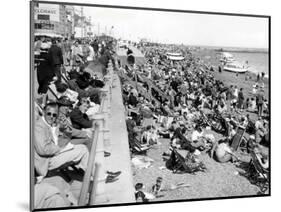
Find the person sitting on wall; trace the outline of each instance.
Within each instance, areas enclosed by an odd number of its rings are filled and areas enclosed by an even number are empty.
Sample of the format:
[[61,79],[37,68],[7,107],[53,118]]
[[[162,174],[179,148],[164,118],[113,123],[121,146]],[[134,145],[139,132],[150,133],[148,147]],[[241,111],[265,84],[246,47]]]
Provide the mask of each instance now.
[[98,95],[99,97],[101,96],[101,92],[100,88],[93,87],[91,84],[91,77],[89,73],[87,72],[80,72],[77,79],[73,79],[68,81],[69,88],[74,91],[76,91],[79,95],[79,97],[89,97]]
[[57,103],[52,102],[47,104],[44,109],[44,116],[40,118],[35,121],[34,136],[34,149],[35,147],[34,156],[34,163],[36,172],[41,176],[45,177],[50,170],[54,170],[59,168],[64,165],[71,163],[76,164],[77,168],[82,171],[79,173],[84,173],[87,167],[88,162],[89,152],[86,146],[81,144],[75,145],[69,145],[71,139],[67,131],[62,131],[59,129],[59,125],[56,124],[59,113],[59,109]]
[[91,146],[91,142],[90,138],[92,135],[91,133],[84,131],[76,129],[72,126],[72,123],[69,116],[72,111],[73,108],[72,107],[73,102],[70,101],[67,96],[62,96],[57,102],[59,106],[59,110],[58,123],[62,129],[63,127],[65,131],[66,129],[71,135],[71,141],[69,141],[73,144],[84,144],[88,147],[89,151]]
[[73,126],[75,129],[81,129],[86,128],[84,129],[91,128],[92,128],[93,124],[93,120],[90,120],[87,114],[86,113],[89,107],[89,104],[86,102],[79,101],[76,107],[74,108],[70,114],[70,118]]
[[68,85],[64,83],[58,82],[59,83],[55,83],[55,85],[57,92],[57,97],[59,98],[63,96],[65,96],[69,98],[69,100],[74,102],[78,101],[78,93],[70,89],[69,89]]
[[58,188],[50,184],[46,183],[36,183],[34,187],[34,208],[37,209],[47,208],[66,207],[70,207],[71,205],[70,201],[66,198]]

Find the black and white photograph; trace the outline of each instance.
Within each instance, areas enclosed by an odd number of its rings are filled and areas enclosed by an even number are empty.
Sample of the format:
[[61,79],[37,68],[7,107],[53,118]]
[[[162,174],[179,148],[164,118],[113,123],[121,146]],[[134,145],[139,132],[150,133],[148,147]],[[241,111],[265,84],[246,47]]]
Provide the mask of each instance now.
[[270,32],[271,16],[262,14],[245,14],[171,9],[155,8],[94,4],[58,2],[30,1],[30,105],[31,109],[30,174],[30,206],[33,211],[56,209],[72,209],[94,207],[134,205],[149,204],[251,197],[265,197],[271,195],[271,138],[270,83],[271,79],[270,60]]

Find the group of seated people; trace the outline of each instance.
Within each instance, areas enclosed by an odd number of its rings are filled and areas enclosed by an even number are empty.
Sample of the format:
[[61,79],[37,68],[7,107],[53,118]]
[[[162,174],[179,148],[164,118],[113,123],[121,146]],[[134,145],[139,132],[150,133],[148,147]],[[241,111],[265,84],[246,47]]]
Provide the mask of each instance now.
[[[72,174],[79,176],[74,178],[82,180],[88,166],[89,154],[92,145],[96,114],[99,113],[101,100],[104,94],[103,88],[105,84],[102,79],[95,76],[86,71],[82,65],[79,70],[71,70],[65,79],[51,82],[49,86],[49,92],[43,100],[35,102],[34,129],[34,157],[35,179],[35,208],[53,207],[61,207],[73,205],[77,205],[77,199],[70,201],[72,195],[67,194],[58,187],[48,183],[47,179],[52,177],[59,176],[66,182],[70,184],[73,180]],[[106,183],[116,181],[121,172],[108,172],[106,176]],[[105,157],[111,156],[109,152],[104,152]]]
[[[130,123],[134,122],[133,126],[127,129],[138,135],[145,135],[140,137],[145,137],[148,131],[153,131],[157,133],[159,137],[170,138],[172,149],[185,149],[194,156],[198,155],[202,152],[209,152],[210,157],[221,163],[230,161],[235,162],[241,160],[236,153],[236,149],[232,149],[232,143],[239,127],[242,127],[248,133],[255,136],[254,143],[258,146],[265,146],[259,141],[266,140],[266,145],[269,145],[268,137],[269,131],[267,121],[260,116],[258,121],[254,122],[250,116],[242,113],[244,110],[236,110],[236,103],[232,102],[235,89],[238,91],[235,87],[231,89],[227,88],[222,82],[215,79],[210,72],[196,68],[196,61],[194,61],[195,66],[189,66],[183,62],[179,65],[184,73],[177,74],[150,82],[155,83],[169,98],[162,98],[158,99],[156,94],[154,97],[159,100],[152,103],[143,95],[132,85],[124,84],[123,91],[123,99],[130,119]],[[215,116],[220,119],[225,129],[222,139],[217,141],[212,134],[203,135],[202,124],[196,121],[202,117],[202,113],[206,115],[206,111],[210,111]],[[148,59],[149,74],[154,72],[154,69],[170,69],[170,64],[168,65],[157,57],[152,58],[157,55],[157,51],[152,54],[145,54],[152,57]],[[129,77],[131,73],[139,72],[142,77],[145,67],[127,67],[125,72]],[[143,112],[144,107],[153,114],[147,117]],[[148,128],[143,127],[149,118],[151,124]],[[138,77],[139,84],[145,85],[145,80],[143,81]],[[210,119],[209,125],[213,129],[212,121],[215,119]],[[155,73],[150,76],[153,80]],[[170,155],[172,151],[164,153]],[[238,108],[245,108],[240,105]]]

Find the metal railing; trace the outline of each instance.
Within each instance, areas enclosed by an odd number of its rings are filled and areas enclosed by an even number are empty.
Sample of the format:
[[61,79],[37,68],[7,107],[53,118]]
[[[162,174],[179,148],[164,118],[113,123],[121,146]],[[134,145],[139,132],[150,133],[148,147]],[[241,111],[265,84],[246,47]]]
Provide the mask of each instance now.
[[105,180],[106,180],[104,156],[105,148],[104,148],[106,140],[109,140],[109,136],[107,136],[109,132],[108,125],[108,119],[110,111],[111,98],[112,92],[112,76],[113,72],[111,63],[110,61],[107,75],[104,76],[105,81],[105,85],[102,91],[102,98],[99,110],[94,116],[95,124],[93,127],[92,145],[88,162],[88,166],[83,179],[82,186],[78,202],[78,206],[93,205],[99,203],[108,201],[106,196],[105,189]]

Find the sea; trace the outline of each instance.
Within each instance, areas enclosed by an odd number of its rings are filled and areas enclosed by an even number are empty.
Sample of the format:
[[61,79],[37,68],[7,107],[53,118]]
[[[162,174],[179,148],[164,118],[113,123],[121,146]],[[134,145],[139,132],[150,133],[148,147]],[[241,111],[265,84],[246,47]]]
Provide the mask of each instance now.
[[245,64],[246,61],[248,61],[249,71],[255,73],[259,73],[263,72],[267,75],[268,75],[269,69],[269,57],[268,52],[230,52],[234,57],[236,61],[237,61],[242,64]]
[[[248,60],[249,72],[258,73],[264,72],[267,76],[265,77],[268,77],[269,71],[269,56],[268,49],[264,48],[252,48],[234,47],[230,47],[210,46],[196,46],[202,49],[215,50],[217,53],[222,52],[228,52],[234,56],[234,58],[238,63],[243,65]],[[218,61],[219,57],[216,56],[216,60]]]

